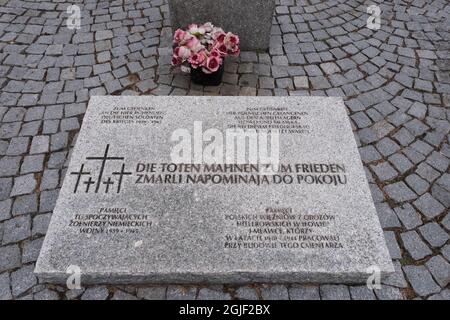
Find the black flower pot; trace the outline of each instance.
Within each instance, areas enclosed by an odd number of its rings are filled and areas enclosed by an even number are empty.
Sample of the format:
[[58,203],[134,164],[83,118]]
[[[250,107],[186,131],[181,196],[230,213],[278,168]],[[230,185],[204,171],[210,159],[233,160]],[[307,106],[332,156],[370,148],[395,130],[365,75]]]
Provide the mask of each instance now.
[[198,69],[191,68],[191,73],[190,71],[192,81],[197,84],[207,86],[219,86],[222,81],[222,79],[224,71],[224,63],[222,63],[217,71],[213,73],[209,74],[207,74],[203,72],[201,67],[197,68]]

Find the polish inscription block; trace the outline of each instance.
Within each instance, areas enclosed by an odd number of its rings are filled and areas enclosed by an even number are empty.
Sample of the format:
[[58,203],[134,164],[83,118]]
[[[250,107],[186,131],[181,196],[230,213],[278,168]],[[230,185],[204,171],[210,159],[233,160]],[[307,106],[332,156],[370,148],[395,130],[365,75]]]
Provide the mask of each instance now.
[[210,283],[289,282],[364,283],[373,272],[392,273],[393,268],[343,102],[340,98],[304,97],[111,97],[91,98],[35,270],[38,276],[49,282],[64,282],[74,271],[81,272],[81,283]]

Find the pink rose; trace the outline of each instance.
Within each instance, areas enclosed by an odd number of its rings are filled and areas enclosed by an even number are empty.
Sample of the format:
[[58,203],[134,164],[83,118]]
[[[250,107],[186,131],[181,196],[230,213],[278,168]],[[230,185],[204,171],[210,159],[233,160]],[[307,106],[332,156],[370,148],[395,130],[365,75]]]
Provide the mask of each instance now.
[[204,47],[201,43],[196,37],[193,37],[187,41],[186,45],[190,50],[194,52],[198,52],[204,49]]
[[199,66],[203,64],[206,59],[206,57],[204,51],[203,51],[196,53],[192,53],[188,61],[192,66],[195,69]]
[[214,49],[223,57],[227,55],[228,50],[227,46],[223,43],[221,44],[217,44]]
[[205,23],[201,26],[201,27],[205,29],[206,32],[212,32],[214,27],[212,23],[211,22],[207,22]]
[[220,58],[212,56],[211,56],[207,58],[206,65],[203,69],[204,72],[205,70],[209,71],[205,73],[211,73],[215,72],[219,69],[221,62]]
[[228,53],[230,55],[234,56],[238,56],[240,54],[240,50],[239,47],[237,47],[231,50],[228,50],[227,54]]
[[210,51],[210,56],[215,57],[221,58],[219,57],[221,57],[221,53],[217,48],[213,48],[211,52]]
[[225,39],[226,35],[224,32],[218,32],[217,34],[216,32],[215,38],[218,43],[223,43]]
[[177,66],[182,63],[181,59],[176,55],[174,54],[172,57],[172,64],[173,66]]
[[178,43],[180,43],[183,39],[184,41],[185,35],[186,37],[186,33],[185,31],[181,29],[177,29],[174,34],[174,41]]
[[191,50],[185,46],[180,46],[174,49],[174,55],[177,56],[184,61],[189,58],[191,54]]
[[240,41],[239,37],[236,35],[229,33],[228,35],[228,39],[229,43],[233,46],[235,46],[239,45]]

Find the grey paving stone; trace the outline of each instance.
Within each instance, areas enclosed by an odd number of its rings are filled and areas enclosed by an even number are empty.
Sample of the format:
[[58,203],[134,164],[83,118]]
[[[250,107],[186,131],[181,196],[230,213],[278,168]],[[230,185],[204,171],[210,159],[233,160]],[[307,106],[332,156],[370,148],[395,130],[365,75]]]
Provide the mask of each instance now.
[[31,155],[25,156],[22,163],[20,172],[21,174],[34,173],[39,172],[43,170],[44,160],[45,155],[43,154],[40,154],[36,155]]
[[61,152],[57,152],[51,153],[51,154],[47,163],[47,167],[50,168],[62,168],[64,163],[66,159],[67,153],[66,151],[59,151]]
[[450,300],[450,289],[446,289],[444,290],[438,294],[433,295],[428,298],[427,300],[446,300],[446,301]]
[[424,225],[420,227],[419,226],[419,230],[422,235],[429,244],[434,247],[439,247],[445,244],[450,237],[442,228],[435,222],[430,222]]
[[350,294],[349,289],[347,286],[343,285],[321,285],[320,288],[320,295],[323,301],[324,300],[350,300]]
[[54,170],[48,169],[50,170],[45,170],[43,174],[40,186],[40,190],[49,190],[57,188],[59,184],[59,174],[58,170]]
[[53,151],[57,151],[66,148],[68,143],[68,133],[66,132],[61,132],[59,133],[58,133],[51,135],[50,146],[50,150]]
[[11,285],[10,280],[9,273],[5,272],[5,273],[0,274],[0,300],[11,300],[12,298],[11,289]]
[[393,287],[384,285],[383,286],[382,284],[381,289],[375,289],[374,291],[379,300],[403,300],[404,298],[401,292],[398,288]]
[[431,166],[424,162],[422,162],[417,166],[416,173],[423,178],[430,182],[431,182],[437,179],[440,175],[440,173],[431,167]]
[[11,122],[22,121],[22,120],[24,117],[26,110],[25,108],[17,107],[13,108],[10,108],[4,115],[2,121],[5,122]]
[[76,117],[73,117],[69,118],[61,119],[60,126],[61,131],[69,131],[78,130],[80,127],[78,120]]
[[450,174],[448,173],[444,173],[440,178],[436,180],[436,183],[441,186],[448,191],[450,191]]
[[381,279],[381,283],[384,284],[400,288],[406,288],[408,285],[404,276],[402,269],[402,267],[399,261],[393,261],[395,271],[392,275],[388,276],[385,277]]
[[402,154],[398,153],[395,153],[388,158],[389,162],[402,174],[406,173],[406,172],[414,167],[414,165],[407,157]]
[[60,120],[46,120],[45,122],[44,120],[42,132],[44,134],[52,134],[57,132],[59,127]]
[[60,299],[59,295],[56,291],[47,289],[45,289],[33,295],[34,300],[58,300]]
[[396,239],[395,233],[392,231],[384,231],[384,234],[387,246],[392,259],[401,259],[402,257],[401,251]]
[[400,148],[398,144],[397,144],[392,140],[388,138],[383,138],[383,139],[376,143],[376,147],[381,154],[385,156],[388,156],[396,152],[401,149]]
[[47,214],[40,214],[33,217],[33,219],[32,236],[41,235],[45,235],[47,231],[49,223],[50,223],[51,215],[50,213]]
[[289,296],[291,300],[320,300],[319,286],[309,285],[292,285],[289,289]]
[[11,273],[11,282],[12,292],[15,298],[16,297],[22,294],[28,290],[32,287],[37,283],[37,279],[33,273],[34,265],[27,265]]
[[236,297],[240,300],[259,300],[257,293],[255,289],[247,286],[242,286],[244,287],[239,287],[235,292]]
[[45,110],[44,117],[44,119],[59,119],[63,117],[63,106],[61,105],[53,105],[51,106],[47,106]]
[[438,284],[442,287],[443,287],[447,286],[450,282],[450,265],[442,256],[438,255],[437,255],[428,260],[425,265],[431,273]]
[[441,154],[435,151],[433,151],[431,155],[427,158],[427,163],[429,164],[435,169],[441,172],[445,172],[449,167],[450,163],[450,160]]
[[34,121],[26,123],[23,124],[19,134],[21,136],[34,136],[38,134],[39,129],[41,125],[41,121]]
[[384,189],[388,196],[394,200],[398,202],[400,202],[409,201],[414,199],[418,196],[403,182],[398,182],[391,184],[384,187]]
[[112,300],[136,300],[139,299],[135,296],[131,294],[125,292],[121,290],[116,290],[113,295],[111,299]]
[[105,300],[109,297],[109,293],[108,289],[104,286],[96,286],[98,287],[93,287],[87,288],[80,298],[82,300]]
[[410,115],[414,117],[419,119],[423,119],[425,117],[427,110],[427,106],[422,103],[418,102],[416,102],[409,108],[410,109],[406,112]]
[[57,200],[59,193],[59,189],[55,189],[55,190],[46,191],[42,191],[40,194],[40,198],[39,211],[42,212],[48,212],[53,210]]
[[274,79],[269,77],[260,77],[259,80],[259,87],[265,89],[271,89],[275,88],[275,86]]
[[137,297],[147,300],[164,300],[166,297],[166,293],[167,287],[163,286],[151,286],[153,287],[148,287],[138,288],[137,291]]
[[422,224],[422,221],[419,214],[417,212],[409,203],[407,203],[403,205],[396,208],[394,208],[394,210],[400,220],[406,229],[410,230],[413,229]]
[[440,250],[441,254],[449,261],[450,261],[450,244],[443,246]]
[[304,76],[298,76],[294,77],[294,85],[296,89],[308,89],[309,87],[308,77]]
[[68,104],[64,106],[64,116],[67,117],[71,117],[81,115],[85,113],[86,109],[86,104],[84,103],[75,103],[73,104]]
[[22,157],[18,156],[5,156],[0,159],[0,176],[14,176],[18,173],[20,166],[20,164]]
[[36,186],[36,182],[35,178],[33,174],[25,174],[27,175],[22,175],[14,178],[14,184],[10,195],[12,196],[16,196],[30,193],[34,190]]
[[18,245],[9,245],[7,246],[0,246],[0,255],[3,259],[0,259],[0,273],[5,271],[8,270],[16,268],[21,266],[21,255],[20,250]]
[[44,238],[40,238],[33,240],[24,242],[23,247],[22,259],[22,263],[24,263],[35,262],[37,259],[43,242]]
[[12,216],[11,215],[12,199],[8,199],[0,201],[0,221],[3,221],[8,219]]
[[395,214],[388,204],[384,202],[380,203],[375,204],[377,212],[382,228],[392,228],[399,227],[401,226],[400,222]]
[[289,293],[287,288],[283,285],[274,285],[270,286],[261,288],[261,293],[262,299],[267,300],[289,300]]
[[401,128],[400,130],[393,135],[393,138],[399,142],[402,146],[406,146],[410,144],[410,143],[414,141],[414,136],[410,134],[408,130],[404,128]]
[[0,178],[0,200],[5,200],[5,199],[9,198],[13,184],[13,179],[9,177],[7,178]]
[[4,245],[6,244],[15,243],[25,239],[31,236],[31,217],[27,215],[22,215],[11,219],[4,222],[4,227],[2,244]]
[[413,191],[417,193],[418,195],[422,195],[423,194],[429,189],[430,185],[428,182],[416,174],[411,174],[405,178],[405,181],[409,187],[411,187]]
[[379,160],[381,159],[381,154],[371,145],[370,145],[363,147],[359,148],[360,155],[363,162],[367,163]]
[[405,248],[414,260],[418,260],[422,259],[427,256],[432,254],[432,252],[428,246],[424,243],[416,231],[408,231],[400,235]]
[[12,210],[12,214],[15,216],[25,214],[33,213],[37,212],[37,194],[31,194],[27,195],[19,196],[15,198]]
[[328,63],[324,63],[320,64],[321,69],[327,74],[331,74],[340,72],[340,69],[335,63],[331,62],[326,62]]
[[167,287],[167,300],[195,300],[197,291],[198,290],[194,287],[190,287],[172,286],[172,285]]
[[432,278],[430,273],[425,266],[404,266],[403,269],[405,273],[407,278],[415,292],[420,296],[426,296],[431,294],[436,293],[441,291],[441,289]]
[[81,289],[75,289],[67,290],[65,293],[66,298],[69,300],[73,300],[79,298],[84,292],[84,288],[79,288]]
[[413,202],[413,204],[426,218],[430,219],[435,217],[442,213],[445,209],[441,203],[440,203],[435,199],[433,197],[430,193],[426,193]]
[[390,162],[380,162],[375,165],[371,165],[370,167],[380,181],[388,181],[393,179],[398,176],[398,172],[388,163]]
[[27,152],[30,139],[27,137],[17,137],[11,139],[9,146],[6,152],[6,155],[12,155],[10,156],[26,154],[25,153]]
[[201,288],[198,293],[197,300],[229,300],[231,299],[230,294],[219,290],[215,290],[208,288]]
[[41,136],[37,136],[33,137],[30,150],[30,154],[43,153],[44,153],[48,152],[49,148],[49,137],[44,135],[39,135]]
[[354,121],[358,128],[364,128],[369,126],[373,123],[372,122],[368,116],[363,112],[360,112],[353,114],[351,117],[353,121]]
[[376,297],[373,291],[366,286],[352,286],[350,287],[349,287],[352,300],[376,300]]

